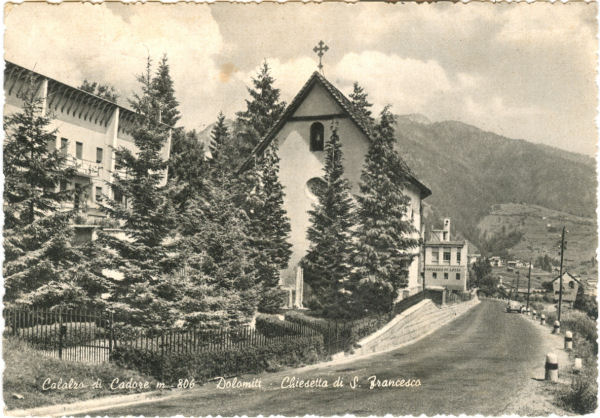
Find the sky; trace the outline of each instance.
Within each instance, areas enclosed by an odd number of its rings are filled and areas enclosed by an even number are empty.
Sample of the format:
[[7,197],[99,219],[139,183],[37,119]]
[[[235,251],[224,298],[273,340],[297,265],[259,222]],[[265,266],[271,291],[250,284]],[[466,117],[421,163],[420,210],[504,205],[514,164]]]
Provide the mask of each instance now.
[[214,121],[221,110],[229,117],[245,108],[246,90],[262,61],[267,60],[285,101],[289,102],[316,68],[318,59],[312,49],[322,39],[330,48],[323,58],[325,76],[346,94],[350,94],[354,80],[365,88],[376,112],[391,103],[394,114],[421,113],[432,121],[458,120],[499,134],[595,156],[598,136],[596,128],[597,100],[596,74],[597,56],[597,5],[579,2],[563,4],[494,4],[474,2],[467,4],[388,4],[384,3],[266,4],[147,4],[143,5],[72,3],[53,5],[42,3],[7,4],[5,10],[5,59],[78,87],[84,79],[113,84],[122,98],[130,97],[138,88],[135,76],[143,71],[148,54],[156,64],[163,54],[167,55],[182,115],[180,125],[201,130]]

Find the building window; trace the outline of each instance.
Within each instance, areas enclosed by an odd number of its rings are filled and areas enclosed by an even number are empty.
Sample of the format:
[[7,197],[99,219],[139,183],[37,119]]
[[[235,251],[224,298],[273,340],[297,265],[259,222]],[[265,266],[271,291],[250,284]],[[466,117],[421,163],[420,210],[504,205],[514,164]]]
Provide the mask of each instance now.
[[449,279],[449,273],[445,272],[444,275],[444,279],[447,280]]
[[457,264],[461,264],[461,252],[460,248],[457,252],[456,257]]
[[311,125],[310,130],[310,151],[324,151],[324,125],[318,122],[316,122]]
[[68,184],[66,180],[60,180],[60,191],[62,192],[67,190],[67,186]]
[[120,189],[114,188],[113,190],[113,194],[116,202],[120,204],[124,203],[123,202],[123,194]]
[[456,273],[456,280],[461,280],[461,275],[460,273]]
[[57,137],[56,136],[52,136],[52,139],[48,141],[47,147],[49,152],[52,152],[56,150]]
[[575,285],[573,281],[570,281],[568,285],[570,289],[574,289]]
[[80,142],[76,142],[76,158],[78,159],[82,159],[83,149],[83,144]]
[[67,155],[68,147],[68,139],[63,137],[64,138],[61,138],[61,145],[60,151],[62,155]]
[[450,264],[451,256],[451,252],[449,251],[444,251],[443,254],[443,260],[444,264]]
[[97,147],[96,152],[96,163],[102,163],[103,159],[103,149],[99,147]]
[[102,199],[102,187],[98,186],[95,189],[95,198],[96,202],[100,202]]
[[435,272],[432,273],[432,278],[435,279],[437,279],[437,273]]
[[439,262],[439,252],[436,248],[435,250],[432,250],[432,258],[431,263],[434,264],[438,264]]

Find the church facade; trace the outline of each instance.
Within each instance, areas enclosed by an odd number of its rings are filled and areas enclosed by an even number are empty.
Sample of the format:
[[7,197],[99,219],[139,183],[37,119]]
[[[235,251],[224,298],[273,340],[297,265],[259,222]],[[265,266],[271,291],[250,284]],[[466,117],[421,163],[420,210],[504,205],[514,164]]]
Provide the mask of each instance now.
[[[330,136],[333,124],[337,127],[343,150],[345,175],[351,185],[353,194],[359,194],[359,183],[365,157],[373,136],[370,124],[355,110],[349,100],[319,72],[314,72],[289,105],[277,123],[254,150],[255,155],[262,153],[274,140],[278,143],[280,162],[280,179],[285,191],[284,206],[291,223],[290,243],[292,244],[292,255],[287,269],[281,272],[281,286],[289,291],[288,307],[302,307],[305,293],[302,270],[300,263],[310,246],[307,236],[307,229],[310,223],[308,212],[317,201],[314,191],[324,173],[324,144]],[[420,236],[422,236],[422,200],[431,194],[430,190],[418,180],[406,166],[406,173],[410,181],[405,191],[410,200],[408,214]],[[409,269],[408,288],[401,296],[417,292],[421,285],[421,247],[413,250],[417,254]]]

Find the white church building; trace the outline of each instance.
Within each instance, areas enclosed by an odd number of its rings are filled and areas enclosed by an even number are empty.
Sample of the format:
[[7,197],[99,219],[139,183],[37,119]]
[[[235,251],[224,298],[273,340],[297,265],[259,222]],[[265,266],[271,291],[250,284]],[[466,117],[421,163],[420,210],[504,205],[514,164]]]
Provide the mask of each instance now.
[[[305,291],[300,263],[309,248],[310,243],[307,237],[307,229],[309,225],[309,211],[318,200],[311,190],[323,175],[324,161],[324,142],[330,137],[332,122],[336,123],[343,149],[345,174],[351,185],[353,194],[359,194],[359,183],[365,157],[373,136],[370,124],[354,109],[349,99],[320,73],[315,71],[288,106],[277,123],[254,150],[254,155],[261,154],[273,140],[277,140],[280,160],[280,179],[285,191],[284,206],[291,223],[290,243],[292,244],[292,255],[287,269],[281,273],[281,286],[289,291],[289,307],[302,307]],[[405,192],[411,201],[408,213],[419,235],[423,234],[422,219],[422,200],[431,194],[430,190],[416,178],[405,164],[405,170],[410,183]],[[409,268],[408,287],[400,297],[418,292],[421,287],[421,247],[414,250],[417,255]],[[252,161],[248,160],[245,165]]]

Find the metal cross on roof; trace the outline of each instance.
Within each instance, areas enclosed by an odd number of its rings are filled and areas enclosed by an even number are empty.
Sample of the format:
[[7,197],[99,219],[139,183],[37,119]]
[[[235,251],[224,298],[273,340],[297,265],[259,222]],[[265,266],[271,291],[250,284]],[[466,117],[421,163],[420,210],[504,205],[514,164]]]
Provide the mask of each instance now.
[[317,46],[314,47],[313,50],[319,57],[319,63],[318,67],[321,72],[322,72],[323,68],[322,61],[322,57],[326,51],[328,51],[329,47],[321,40],[320,40]]

